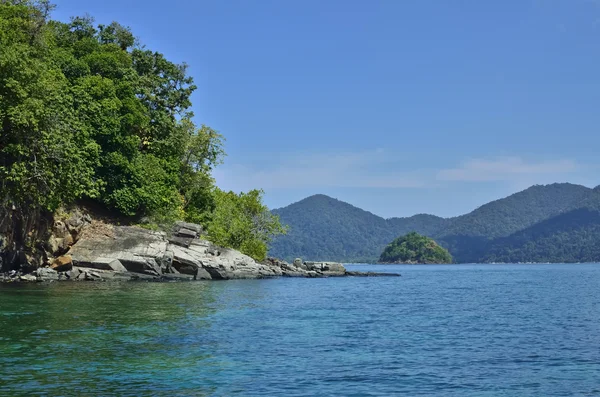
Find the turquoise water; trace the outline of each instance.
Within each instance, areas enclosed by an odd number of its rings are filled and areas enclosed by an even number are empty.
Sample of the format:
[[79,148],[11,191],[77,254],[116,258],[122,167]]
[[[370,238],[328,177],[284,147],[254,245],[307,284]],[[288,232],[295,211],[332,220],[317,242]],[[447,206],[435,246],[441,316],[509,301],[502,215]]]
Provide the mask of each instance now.
[[444,266],[348,266],[353,269],[399,271],[403,278],[282,279],[170,284],[99,284],[0,285],[0,396],[36,395],[203,396],[387,396],[391,395],[484,396],[563,396],[600,394],[600,265],[452,265]]

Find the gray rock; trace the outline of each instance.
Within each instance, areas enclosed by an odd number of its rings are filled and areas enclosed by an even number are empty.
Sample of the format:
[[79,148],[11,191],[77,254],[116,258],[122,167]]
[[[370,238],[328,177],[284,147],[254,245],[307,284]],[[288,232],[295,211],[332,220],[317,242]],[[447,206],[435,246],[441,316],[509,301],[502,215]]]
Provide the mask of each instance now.
[[188,247],[170,246],[174,253],[173,266],[182,273],[188,274],[197,269],[202,269],[205,271],[198,271],[198,278],[205,278],[207,273],[211,279],[219,280],[230,279],[259,278],[281,276],[282,272],[280,268],[272,267],[257,263],[251,258],[235,250],[229,249],[222,249],[218,250],[218,255],[214,255],[215,250],[210,243],[201,241]]
[[35,272],[36,278],[37,276],[37,281],[55,281],[59,279],[59,274],[54,270],[50,268],[38,268]]
[[[105,258],[99,257],[93,261],[84,263],[85,267],[101,270],[104,270],[120,272],[127,272],[127,268],[117,259],[111,258]],[[79,265],[82,266],[82,264]]]
[[338,263],[332,262],[305,262],[304,264],[309,271],[316,271],[322,273],[326,275],[343,275],[347,272],[344,266]]
[[188,229],[194,231],[198,235],[202,234],[203,230],[202,226],[197,224],[179,221],[175,223],[175,231],[177,231],[181,229]]
[[31,274],[27,274],[19,276],[19,280],[21,281],[28,282],[37,282],[37,278],[35,275]]
[[[311,262],[305,263],[299,258],[292,264],[272,258],[258,264],[254,259],[235,250],[216,246],[207,241],[198,238],[174,236],[167,240],[166,234],[135,227],[112,227],[110,234],[105,231],[96,235],[85,234],[69,251],[74,266],[70,276],[70,280],[100,280],[123,279],[152,280],[218,280],[279,277],[320,277],[345,275],[345,269],[341,264],[329,262]],[[175,233],[190,236],[200,233],[203,229],[198,225],[179,222],[175,228]]]
[[175,236],[179,237],[195,239],[198,235],[195,231],[190,229],[182,228],[175,232]]
[[[158,276],[162,273],[160,265],[165,259],[167,248],[166,234],[135,227],[114,227],[114,234],[112,238],[105,235],[91,236],[80,239],[71,249],[69,253],[73,257],[73,262],[77,267],[100,268],[107,270],[106,266],[115,266],[112,271],[125,271],[143,273]],[[110,260],[117,260],[124,268],[119,267],[117,263]]]
[[101,275],[97,272],[93,271],[88,271],[84,272],[84,279],[88,281],[97,281],[102,280],[102,279]]
[[181,246],[187,248],[193,243],[194,239],[194,238],[175,236],[173,236],[168,239],[169,243]]

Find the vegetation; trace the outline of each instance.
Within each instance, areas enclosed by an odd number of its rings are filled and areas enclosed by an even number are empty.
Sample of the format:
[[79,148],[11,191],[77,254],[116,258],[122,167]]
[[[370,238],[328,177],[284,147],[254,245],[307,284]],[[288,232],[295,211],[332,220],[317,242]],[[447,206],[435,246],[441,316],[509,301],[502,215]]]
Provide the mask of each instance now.
[[272,236],[285,233],[286,229],[281,225],[277,216],[271,213],[262,203],[262,191],[255,190],[237,195],[232,192],[226,192],[215,190],[215,209],[210,220],[207,224],[207,231],[209,239],[216,244],[237,249],[256,259],[265,259],[267,254],[267,246]]
[[[149,50],[138,43],[129,29],[117,23],[96,26],[90,17],[75,17],[68,24],[49,19],[53,7],[48,0],[0,0],[0,231],[8,236],[4,245],[12,252],[33,252],[41,225],[59,206],[81,199],[92,199],[118,214],[134,219],[148,217],[159,224],[179,219],[203,223],[217,242],[231,245],[258,259],[263,259],[270,236],[283,231],[277,220],[262,204],[260,191],[244,194],[225,193],[215,187],[210,171],[221,162],[224,153],[222,136],[208,126],[194,124],[190,98],[196,87],[185,66],[172,63],[160,53]],[[231,231],[220,224],[236,225]]]
[[488,203],[465,215],[454,218],[439,236],[478,236],[488,238],[494,238],[507,236],[565,211],[578,208],[584,200],[590,196],[592,190],[583,186],[564,183],[543,186],[537,185],[505,198]]
[[331,260],[336,261],[372,263],[376,261],[386,244],[396,237],[414,230],[422,234],[434,234],[446,224],[444,219],[429,215],[418,215],[408,218],[395,218],[387,220],[343,202],[324,195],[315,195],[284,208],[272,211],[279,216],[283,224],[289,225],[288,235],[276,237],[270,247],[269,255],[290,260],[299,257],[308,260]]
[[468,214],[456,218],[444,219],[428,215],[419,215],[408,218],[395,218],[386,220],[342,202],[323,196],[314,196],[275,211],[290,228],[289,235],[276,238],[272,246],[271,254],[287,258],[297,257],[324,258],[331,260],[375,262],[378,256],[375,252],[381,253],[387,242],[412,230],[432,238],[451,253],[455,262],[561,262],[600,261],[600,252],[596,248],[600,239],[600,229],[598,218],[600,211],[600,187],[593,189],[573,184],[553,184],[544,186],[535,186],[503,199],[489,203]]
[[452,257],[448,251],[441,247],[433,239],[420,235],[414,231],[404,236],[399,237],[391,242],[384,250],[379,258],[379,262],[384,263],[398,263],[421,264],[443,264],[452,263]]

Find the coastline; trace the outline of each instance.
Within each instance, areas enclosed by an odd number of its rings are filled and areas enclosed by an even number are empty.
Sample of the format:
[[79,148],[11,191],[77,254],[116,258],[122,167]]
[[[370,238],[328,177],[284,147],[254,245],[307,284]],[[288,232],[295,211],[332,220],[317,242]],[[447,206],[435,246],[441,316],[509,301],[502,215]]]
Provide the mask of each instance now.
[[[55,258],[49,266],[40,267],[32,271],[14,270],[0,275],[0,282],[45,282],[62,281],[66,282],[89,281],[129,281],[166,282],[212,280],[255,279],[286,277],[305,277],[303,278],[398,276],[400,274],[348,271],[341,263],[333,262],[303,261],[298,258],[292,264],[272,257],[260,262],[236,250],[217,246],[202,238],[202,226],[178,221],[170,234],[149,230],[134,226],[117,226],[82,218],[72,222],[79,225],[76,235],[77,239],[65,254]],[[51,236],[56,240],[62,237]]]

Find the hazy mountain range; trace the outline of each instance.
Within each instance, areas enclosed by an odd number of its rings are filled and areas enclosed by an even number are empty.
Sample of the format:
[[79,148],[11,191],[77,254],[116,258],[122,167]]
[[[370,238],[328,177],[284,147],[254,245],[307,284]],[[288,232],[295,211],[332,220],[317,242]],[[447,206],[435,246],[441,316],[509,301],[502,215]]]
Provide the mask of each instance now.
[[585,262],[600,261],[600,186],[593,189],[578,185],[563,183],[547,185],[537,185],[505,198],[488,203],[467,214],[452,218],[443,218],[422,213],[411,217],[385,219],[344,202],[324,195],[315,195],[274,211],[290,229],[289,234],[277,238],[271,245],[270,255],[290,260],[298,256],[308,260],[329,260],[349,262],[375,262],[387,244],[397,237],[412,231],[431,237],[450,251],[456,262]]

